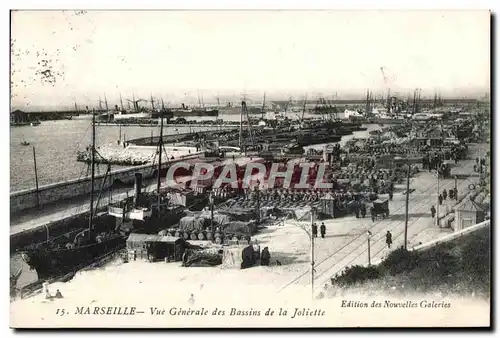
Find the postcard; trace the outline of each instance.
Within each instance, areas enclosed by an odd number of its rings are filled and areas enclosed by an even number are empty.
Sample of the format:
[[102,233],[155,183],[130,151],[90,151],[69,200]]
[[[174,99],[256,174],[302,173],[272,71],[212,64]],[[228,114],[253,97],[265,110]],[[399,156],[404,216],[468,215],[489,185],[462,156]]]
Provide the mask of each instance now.
[[12,328],[235,328],[482,327],[491,326],[491,186],[490,11],[467,11],[205,10],[15,10],[11,11],[10,210],[10,324]]

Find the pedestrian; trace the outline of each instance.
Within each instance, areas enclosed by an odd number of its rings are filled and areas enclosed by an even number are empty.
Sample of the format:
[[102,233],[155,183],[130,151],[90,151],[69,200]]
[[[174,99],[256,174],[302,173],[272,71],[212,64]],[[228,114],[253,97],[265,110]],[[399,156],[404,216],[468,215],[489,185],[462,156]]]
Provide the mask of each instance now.
[[320,228],[321,237],[324,238],[325,238],[326,230],[326,228],[324,222],[322,222]]
[[361,214],[362,218],[365,218],[366,214],[366,206],[363,204],[361,204]]
[[446,200],[447,196],[447,192],[446,189],[444,189],[442,194],[443,198],[443,200]]
[[270,253],[268,247],[265,247],[262,252],[260,258],[260,262],[261,266],[269,266],[270,262]]
[[370,209],[370,210],[372,222],[375,222],[375,211],[373,207]]
[[443,196],[440,194],[438,197],[439,205],[442,205],[443,200]]
[[312,228],[312,233],[313,237],[317,237],[317,231],[318,229],[316,223],[313,223]]
[[449,191],[448,196],[451,198],[449,199],[454,199],[454,191],[453,189],[449,189]]
[[454,189],[454,196],[455,200],[458,200],[458,191],[456,187]]
[[58,288],[55,295],[55,298],[60,298],[58,299],[63,298],[62,294]]
[[434,218],[436,213],[436,210],[433,204],[431,207],[431,214],[432,218]]
[[387,231],[386,236],[386,243],[388,247],[389,250],[391,248],[392,240],[392,235],[390,231]]

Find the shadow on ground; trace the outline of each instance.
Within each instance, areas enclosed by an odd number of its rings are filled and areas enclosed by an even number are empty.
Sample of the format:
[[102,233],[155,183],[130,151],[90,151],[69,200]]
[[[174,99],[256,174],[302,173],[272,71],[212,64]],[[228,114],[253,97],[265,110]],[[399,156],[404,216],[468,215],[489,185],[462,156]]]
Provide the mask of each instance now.
[[299,263],[305,263],[309,261],[302,259],[301,260],[301,255],[297,255],[289,253],[280,252],[276,252],[272,251],[272,247],[269,248],[269,249],[271,257],[270,264],[271,265],[273,266],[280,265],[284,266],[287,265]]
[[[431,216],[430,211],[427,213],[409,213],[409,219],[416,218],[426,217],[430,217]],[[388,220],[392,221],[401,220],[405,220],[405,214],[398,214],[394,215],[389,215],[389,216]]]

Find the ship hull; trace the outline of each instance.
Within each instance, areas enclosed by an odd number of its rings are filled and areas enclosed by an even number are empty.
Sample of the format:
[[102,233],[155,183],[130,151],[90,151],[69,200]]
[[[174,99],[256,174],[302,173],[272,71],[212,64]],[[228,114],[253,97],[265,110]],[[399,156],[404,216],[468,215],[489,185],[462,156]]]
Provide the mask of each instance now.
[[43,247],[23,252],[23,258],[29,266],[37,271],[39,280],[45,280],[64,275],[78,270],[93,263],[102,256],[125,246],[125,237],[118,235],[113,235],[113,237],[106,239],[99,243],[95,243],[72,249],[55,249],[48,247]]
[[306,146],[319,144],[335,142],[339,142],[341,140],[341,136],[333,135],[332,136],[318,137],[306,137],[302,138],[297,141],[298,145],[302,146]]
[[174,118],[190,116],[209,116],[213,117],[219,115],[219,111],[217,110],[207,110],[199,109],[201,110],[194,109],[192,109],[187,110],[173,110],[173,116]]

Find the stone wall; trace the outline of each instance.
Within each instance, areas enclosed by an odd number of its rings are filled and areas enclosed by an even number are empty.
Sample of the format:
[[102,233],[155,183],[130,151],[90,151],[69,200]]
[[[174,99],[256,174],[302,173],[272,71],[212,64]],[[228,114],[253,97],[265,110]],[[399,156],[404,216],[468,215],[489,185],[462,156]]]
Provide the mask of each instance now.
[[[70,199],[74,197],[90,194],[91,190],[91,180],[89,176],[84,178],[76,179],[43,186],[38,188],[38,197],[40,205],[44,205],[64,200]],[[138,172],[142,173],[144,179],[152,178],[156,175],[157,165],[150,164],[113,171],[108,175],[104,189],[109,188],[117,179],[125,184],[133,184],[135,178],[134,174]],[[24,210],[33,208],[37,206],[37,193],[36,189],[29,189],[10,193],[10,210],[11,214],[20,212]],[[103,174],[95,177],[94,189],[98,192],[101,188],[105,175]],[[200,157],[200,154],[192,154],[177,159],[176,161],[191,159]],[[163,167],[169,166],[173,162],[165,163]]]

